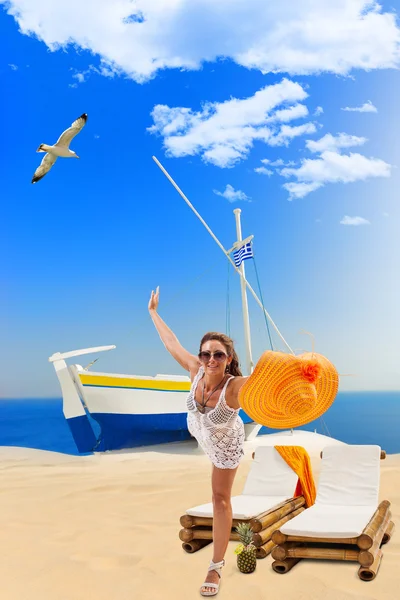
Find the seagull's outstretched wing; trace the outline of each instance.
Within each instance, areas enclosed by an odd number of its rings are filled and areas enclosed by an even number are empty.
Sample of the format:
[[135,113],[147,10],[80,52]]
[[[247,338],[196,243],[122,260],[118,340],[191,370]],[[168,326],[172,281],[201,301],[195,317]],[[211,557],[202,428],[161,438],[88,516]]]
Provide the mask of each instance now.
[[31,183],[35,183],[44,177],[54,164],[57,160],[57,156],[51,155],[53,154],[46,153],[40,165],[36,170],[33,176]]
[[87,114],[85,113],[73,122],[71,126],[62,133],[55,145],[56,146],[60,146],[68,148],[71,141],[75,136],[79,133],[86,123],[87,119]]

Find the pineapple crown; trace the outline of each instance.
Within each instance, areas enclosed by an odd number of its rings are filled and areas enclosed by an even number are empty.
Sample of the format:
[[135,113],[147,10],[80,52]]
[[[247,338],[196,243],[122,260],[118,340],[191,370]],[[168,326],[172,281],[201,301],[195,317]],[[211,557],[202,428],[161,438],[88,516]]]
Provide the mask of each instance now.
[[249,546],[252,544],[253,540],[253,531],[250,524],[248,523],[242,522],[244,523],[239,523],[235,529],[239,536],[241,544],[245,547]]

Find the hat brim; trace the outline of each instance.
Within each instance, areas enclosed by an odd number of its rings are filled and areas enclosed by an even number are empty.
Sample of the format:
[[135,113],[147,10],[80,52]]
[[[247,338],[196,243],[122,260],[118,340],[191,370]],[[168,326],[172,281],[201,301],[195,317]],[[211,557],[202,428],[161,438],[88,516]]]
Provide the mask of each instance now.
[[[337,394],[339,383],[339,376],[333,364],[325,357],[316,353],[306,353],[296,356],[279,352],[267,351],[260,358],[254,370],[242,387],[239,394],[239,403],[248,416],[258,423],[273,429],[283,429],[299,427],[315,420],[327,411],[332,404]],[[304,375],[304,364],[317,363],[318,374],[313,382]]]

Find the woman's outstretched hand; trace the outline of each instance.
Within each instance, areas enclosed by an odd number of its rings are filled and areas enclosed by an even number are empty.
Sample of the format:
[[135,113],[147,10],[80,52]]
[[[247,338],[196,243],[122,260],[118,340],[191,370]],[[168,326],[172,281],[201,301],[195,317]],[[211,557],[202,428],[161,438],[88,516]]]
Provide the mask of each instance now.
[[148,306],[148,310],[151,311],[157,311],[158,306],[159,302],[159,286],[157,286],[156,291],[152,291]]

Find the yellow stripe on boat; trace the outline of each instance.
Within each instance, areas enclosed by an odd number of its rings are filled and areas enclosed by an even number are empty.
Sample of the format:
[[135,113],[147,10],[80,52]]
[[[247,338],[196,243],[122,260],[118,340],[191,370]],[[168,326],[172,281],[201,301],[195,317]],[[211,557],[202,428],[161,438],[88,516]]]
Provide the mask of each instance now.
[[165,380],[149,380],[104,376],[98,376],[86,374],[79,374],[80,382],[84,386],[123,388],[160,391],[181,392],[189,392],[191,384],[190,381],[184,382]]

